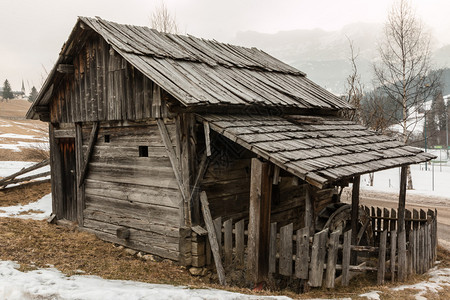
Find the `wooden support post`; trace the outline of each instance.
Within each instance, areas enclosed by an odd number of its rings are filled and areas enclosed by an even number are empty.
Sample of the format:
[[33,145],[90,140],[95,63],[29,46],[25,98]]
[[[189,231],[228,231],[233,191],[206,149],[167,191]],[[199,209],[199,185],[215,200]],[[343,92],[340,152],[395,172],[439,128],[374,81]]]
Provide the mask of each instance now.
[[398,226],[397,224],[398,232],[398,277],[400,281],[404,281],[406,278],[406,269],[407,265],[406,258],[406,243],[405,220],[405,212],[406,194],[407,172],[407,166],[401,166],[400,190],[399,194],[398,215]]
[[203,191],[200,196],[200,200],[202,205],[202,211],[207,229],[208,233],[208,236],[216,267],[220,284],[222,285],[226,285],[225,271],[224,270],[219,252],[219,248],[215,229],[209,208],[209,204],[207,198],[206,192]]
[[99,127],[99,122],[95,122],[91,131],[90,138],[88,144],[88,149],[83,161],[83,164],[79,178],[78,184],[79,188],[84,182],[84,180],[87,175],[89,164],[90,159],[92,155],[93,151],[97,138]]
[[[358,228],[359,214],[359,200],[360,180],[360,176],[356,176],[353,178],[352,197],[351,223],[352,234],[351,241],[352,245],[357,245]],[[356,266],[357,262],[357,252],[353,251],[351,255],[351,264]]]
[[248,277],[257,283],[267,280],[268,270],[269,253],[270,227],[271,192],[272,182],[269,175],[270,171],[270,167],[269,163],[265,163],[254,157],[251,163],[251,175],[250,198],[248,236]]

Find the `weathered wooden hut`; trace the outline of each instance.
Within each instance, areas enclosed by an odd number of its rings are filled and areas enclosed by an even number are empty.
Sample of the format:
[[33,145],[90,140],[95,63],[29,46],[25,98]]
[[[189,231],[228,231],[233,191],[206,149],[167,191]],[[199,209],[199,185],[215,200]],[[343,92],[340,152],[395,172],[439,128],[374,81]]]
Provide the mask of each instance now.
[[[235,233],[242,232],[242,237],[231,244],[238,253],[244,246],[244,226],[246,234],[247,260],[256,281],[266,276],[270,251],[270,224],[276,222],[275,229],[291,224],[293,231],[307,226],[311,234],[320,229],[320,213],[329,209],[327,219],[339,206],[339,189],[355,181],[354,192],[359,186],[359,175],[379,170],[427,161],[433,156],[338,117],[341,111],[351,108],[347,103],[309,80],[305,74],[257,49],[240,47],[188,36],[161,33],[145,27],[118,24],[98,18],[80,17],[61,51],[57,61],[26,117],[48,122],[51,151],[53,211],[57,220],[68,220],[106,240],[177,261],[181,264],[201,266],[207,262],[209,251],[202,237],[206,223],[207,232],[220,242],[213,249],[222,245],[221,224],[214,233],[209,220],[227,220],[224,237],[225,257],[230,258],[230,226],[236,225]],[[358,219],[358,209],[352,209],[353,215]],[[356,191],[353,206],[358,208]],[[200,203],[199,191],[205,192]],[[357,229],[357,220],[351,224]]]

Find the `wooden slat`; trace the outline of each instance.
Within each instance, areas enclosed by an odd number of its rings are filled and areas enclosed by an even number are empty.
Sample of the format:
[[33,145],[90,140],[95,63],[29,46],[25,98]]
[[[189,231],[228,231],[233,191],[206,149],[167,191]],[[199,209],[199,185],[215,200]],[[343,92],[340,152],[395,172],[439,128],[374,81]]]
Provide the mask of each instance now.
[[303,279],[308,279],[309,263],[309,227],[304,227],[304,228],[297,230],[297,249],[295,265],[295,277]]
[[214,258],[215,263],[219,281],[221,285],[226,285],[225,272],[221,260],[215,226],[214,226],[209,209],[209,206],[207,196],[205,192],[200,193],[200,199],[202,206],[202,211],[208,232],[208,236]]
[[287,225],[280,228],[280,253],[279,268],[279,272],[281,275],[290,276],[292,275],[292,259],[293,251],[292,253],[293,245],[292,239],[293,233],[293,224],[291,223]]
[[395,280],[395,272],[396,260],[397,236],[397,232],[396,230],[392,230],[391,232],[390,230],[390,263],[391,281],[394,282]]
[[225,264],[229,266],[232,264],[233,258],[232,256],[233,252],[232,231],[233,227],[232,229],[233,220],[231,219],[226,220],[223,225],[224,229],[224,246]]
[[277,239],[277,223],[276,222],[272,223],[271,222],[270,230],[270,234],[269,253],[269,273],[275,273],[276,271],[276,259],[277,249],[276,245]]
[[245,240],[244,232],[244,228],[245,222],[244,224],[244,219],[241,220],[235,223],[235,230],[236,250],[236,263],[238,266],[242,266],[244,262],[244,238]]
[[328,236],[328,228],[314,235],[311,257],[309,280],[308,282],[310,286],[315,287],[319,287],[322,285],[324,264],[326,252],[326,243]]
[[349,269],[350,265],[351,247],[351,230],[350,230],[346,232],[345,231],[344,236],[343,253],[342,264],[342,285],[344,286],[348,286],[350,278],[350,273]]
[[216,234],[217,241],[218,245],[219,253],[221,256],[223,252],[222,241],[222,219],[223,218],[219,217],[215,219],[214,218],[213,222]]
[[386,253],[387,235],[388,231],[384,230],[381,234],[380,238],[380,242],[378,260],[377,284],[380,285],[384,284],[385,270]]
[[405,230],[398,232],[398,275],[399,281],[404,281],[406,280],[407,272],[406,267],[407,269],[406,252],[406,234]]
[[326,273],[324,286],[327,288],[334,288],[335,284],[336,265],[337,261],[338,247],[339,241],[340,231],[336,231],[332,233],[331,233],[330,237],[328,241],[328,252],[326,269]]

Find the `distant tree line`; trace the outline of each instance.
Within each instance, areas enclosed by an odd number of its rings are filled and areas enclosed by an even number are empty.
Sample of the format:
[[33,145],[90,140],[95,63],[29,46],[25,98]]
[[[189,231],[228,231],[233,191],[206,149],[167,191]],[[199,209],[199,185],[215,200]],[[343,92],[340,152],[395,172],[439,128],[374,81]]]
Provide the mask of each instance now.
[[[3,84],[1,95],[1,101],[7,101],[11,99],[14,99],[17,95],[21,96],[25,96],[23,91],[21,92],[13,92],[13,91],[10,84],[8,80],[6,79]],[[33,102],[37,97],[38,93],[37,89],[33,86],[28,97],[28,101]]]

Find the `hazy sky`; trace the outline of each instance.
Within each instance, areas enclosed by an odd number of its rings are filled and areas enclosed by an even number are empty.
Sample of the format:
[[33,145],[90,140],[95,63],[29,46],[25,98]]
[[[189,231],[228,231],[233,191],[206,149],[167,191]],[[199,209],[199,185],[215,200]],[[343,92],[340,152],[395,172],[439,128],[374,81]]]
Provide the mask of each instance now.
[[[56,60],[62,45],[66,40],[76,22],[77,16],[99,16],[107,20],[137,25],[150,25],[149,19],[154,8],[159,4],[161,0],[0,0],[0,82],[2,86],[5,79],[9,80],[14,90],[20,90],[22,78],[24,80],[27,94],[33,85],[39,88]],[[269,33],[287,30],[321,28],[327,30],[338,30],[347,24],[358,22],[384,22],[388,11],[394,0],[228,0],[224,1],[212,0],[165,0],[167,6],[176,16],[181,32],[226,42],[232,39],[238,31],[250,30]],[[418,16],[429,26],[440,44],[450,44],[450,0],[412,0]]]

